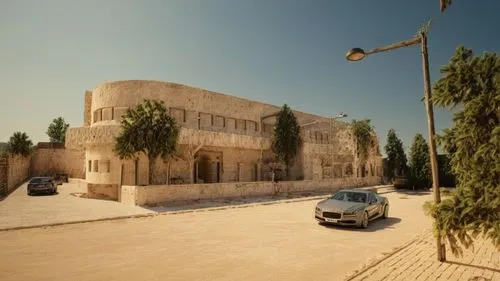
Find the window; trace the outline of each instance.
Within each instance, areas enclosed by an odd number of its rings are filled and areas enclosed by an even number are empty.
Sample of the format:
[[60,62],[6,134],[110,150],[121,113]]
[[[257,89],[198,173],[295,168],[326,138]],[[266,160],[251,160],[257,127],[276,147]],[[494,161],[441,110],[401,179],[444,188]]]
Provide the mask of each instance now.
[[102,163],[102,172],[104,172],[109,173],[110,171],[110,160],[103,160]]
[[92,160],[88,160],[88,172],[91,172],[92,170]]
[[186,113],[184,109],[178,108],[170,108],[170,113],[173,118],[177,120],[175,121],[182,123],[186,122]]
[[246,120],[241,119],[237,119],[236,122],[236,129],[238,130],[242,130],[242,131],[246,130]]
[[215,127],[224,128],[225,126],[225,118],[222,116],[213,116],[213,122]]
[[368,203],[374,203],[378,200],[377,199],[373,193],[369,193],[368,199]]
[[98,172],[99,171],[98,168],[98,160],[94,160],[93,162],[95,163],[93,163],[94,169],[93,170],[94,172]]

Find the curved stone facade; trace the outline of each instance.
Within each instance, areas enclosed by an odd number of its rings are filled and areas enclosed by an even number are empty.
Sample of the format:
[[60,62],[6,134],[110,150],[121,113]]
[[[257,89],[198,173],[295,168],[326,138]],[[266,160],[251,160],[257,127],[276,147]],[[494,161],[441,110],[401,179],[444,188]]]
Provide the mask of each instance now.
[[[181,127],[179,143],[179,150],[183,155],[167,163],[157,161],[155,184],[164,184],[172,181],[184,183],[202,183],[269,180],[269,169],[263,162],[264,152],[269,149],[275,116],[281,107],[178,84],[158,81],[129,80],[104,83],[85,93],[84,127],[69,129],[66,139],[68,148],[83,147],[85,151],[85,176],[91,192],[101,194],[116,199],[118,186],[148,184],[148,168],[146,156],[142,155],[137,159],[122,161],[113,154],[114,141],[120,130],[120,121],[127,108],[134,107],[146,99],[161,100]],[[302,133],[305,145],[292,173],[296,179],[319,179],[336,177],[355,176],[362,173],[356,172],[358,166],[354,142],[347,124],[337,120],[332,120],[321,116],[295,111],[299,124],[303,124]],[[368,163],[368,175],[377,176],[381,158],[376,152],[375,145]],[[352,175],[347,173],[348,165],[354,169]],[[374,135],[375,142],[378,147],[378,141]]]

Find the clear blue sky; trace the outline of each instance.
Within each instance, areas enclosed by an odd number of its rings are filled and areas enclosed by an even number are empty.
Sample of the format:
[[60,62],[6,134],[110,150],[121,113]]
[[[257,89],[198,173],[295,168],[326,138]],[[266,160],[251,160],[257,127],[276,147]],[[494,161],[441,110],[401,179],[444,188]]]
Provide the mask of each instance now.
[[[434,21],[429,37],[431,80],[439,79],[439,67],[446,63],[459,43],[472,48],[476,53],[499,50],[500,0],[458,0],[443,14],[439,13],[439,0],[367,0],[349,1],[327,0],[161,0],[140,1],[118,0],[54,1],[1,0],[0,5],[0,141],[6,141],[14,131],[25,131],[35,142],[48,140],[45,132],[53,117],[62,116],[74,127],[82,126],[84,91],[106,81],[134,79],[161,80],[180,83],[279,105],[286,103],[298,110],[324,115],[334,114],[343,111],[349,114],[349,119],[371,118],[384,147],[388,128],[395,128],[407,147],[417,132],[427,136],[425,110],[422,102],[423,88],[420,53],[417,46],[388,53],[375,55],[355,64],[344,59],[347,50],[355,46],[370,49],[412,37],[420,26],[432,17]],[[436,128],[438,132],[451,125],[451,113],[436,109]]]

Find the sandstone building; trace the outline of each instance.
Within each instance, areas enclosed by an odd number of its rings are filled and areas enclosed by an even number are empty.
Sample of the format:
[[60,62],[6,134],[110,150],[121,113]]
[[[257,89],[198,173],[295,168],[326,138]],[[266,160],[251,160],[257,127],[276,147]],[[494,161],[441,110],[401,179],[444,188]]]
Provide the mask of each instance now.
[[[145,99],[163,100],[170,113],[177,121],[181,128],[179,140],[179,156],[167,161],[157,161],[154,184],[167,184],[265,181],[270,179],[269,166],[265,160],[267,151],[270,147],[273,128],[280,107],[178,84],[155,81],[140,81],[134,80],[105,83],[85,93],[84,122],[82,127],[69,129],[67,133],[65,153],[59,157],[66,159],[66,169],[72,177],[86,178],[89,192],[102,194],[117,199],[119,185],[148,185],[148,164],[145,155],[133,160],[122,161],[112,153],[115,140],[120,131],[120,121],[127,108],[134,107]],[[347,177],[382,176],[382,162],[378,147],[378,138],[374,135],[369,158],[364,165],[360,165],[357,155],[355,142],[347,123],[315,115],[296,111],[295,115],[301,125],[304,143],[302,150],[292,170],[293,177],[298,180],[318,180],[335,177]]]

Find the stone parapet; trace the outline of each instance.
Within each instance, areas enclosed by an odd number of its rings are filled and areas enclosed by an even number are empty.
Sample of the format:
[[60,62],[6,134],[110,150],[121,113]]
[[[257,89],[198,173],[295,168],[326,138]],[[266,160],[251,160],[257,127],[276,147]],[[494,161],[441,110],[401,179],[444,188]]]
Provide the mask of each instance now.
[[271,182],[242,182],[203,184],[173,185],[128,186],[122,186],[121,191],[121,202],[132,205],[152,205],[171,202],[195,200],[244,197],[263,196],[292,193],[325,191],[330,193],[343,188],[357,188],[367,186],[372,186],[381,184],[381,177],[366,177],[364,178],[343,178],[327,180],[293,181],[288,181],[275,183]]

